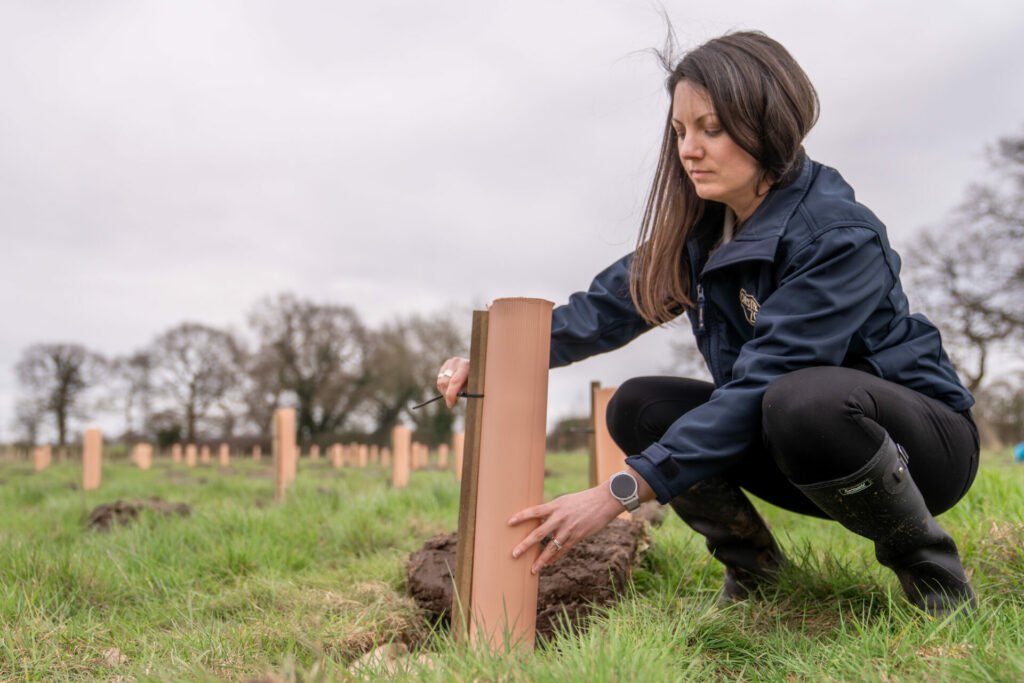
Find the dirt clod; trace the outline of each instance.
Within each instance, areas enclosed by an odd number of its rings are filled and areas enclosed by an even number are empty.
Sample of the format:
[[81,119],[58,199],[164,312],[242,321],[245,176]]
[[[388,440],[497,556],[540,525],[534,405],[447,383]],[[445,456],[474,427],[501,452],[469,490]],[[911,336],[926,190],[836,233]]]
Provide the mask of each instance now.
[[144,509],[153,510],[165,515],[189,516],[193,508],[184,503],[173,503],[165,501],[158,497],[154,498],[131,501],[123,501],[119,500],[110,504],[99,505],[90,513],[87,525],[89,529],[104,531],[108,530],[115,524],[128,524],[136,520],[140,511]]
[[[640,555],[650,545],[644,522],[616,519],[605,529],[572,547],[560,561],[543,569],[539,578],[537,628],[538,637],[550,637],[566,620],[573,629],[581,629],[595,606],[606,606],[614,603],[628,581]],[[452,599],[452,577],[455,571],[457,534],[437,535],[427,541],[422,549],[412,554],[407,567],[407,585],[409,593],[431,620],[449,624]]]
[[104,663],[109,667],[117,667],[127,663],[129,658],[121,652],[118,648],[113,647],[103,651],[102,655]]

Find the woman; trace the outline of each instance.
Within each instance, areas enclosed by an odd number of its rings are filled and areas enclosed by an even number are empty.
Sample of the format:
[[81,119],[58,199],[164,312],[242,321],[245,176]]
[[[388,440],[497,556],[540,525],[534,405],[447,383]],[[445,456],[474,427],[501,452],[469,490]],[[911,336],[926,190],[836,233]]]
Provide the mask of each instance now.
[[[710,552],[727,567],[723,600],[741,599],[771,581],[786,559],[743,490],[793,512],[832,519],[874,542],[878,561],[895,571],[910,602],[933,616],[976,602],[953,540],[932,518],[960,500],[972,484],[978,464],[978,436],[969,412],[973,402],[944,353],[938,331],[920,314],[911,314],[899,280],[900,257],[889,246],[884,225],[854,198],[854,191],[835,170],[807,159],[800,145],[818,117],[818,97],[806,74],[779,43],[758,32],[742,32],[716,38],[685,55],[666,80],[672,101],[659,162],[635,250],[599,274],[586,293],[577,293],[553,312],[551,367],[559,367],[620,346],[685,312],[715,383],[668,377],[637,377],[620,386],[608,407],[608,429],[628,457],[624,470],[602,485],[518,512],[509,522],[542,521],[513,551],[515,557],[548,538],[532,570],[560,559],[574,543],[600,529],[625,508],[653,499],[671,504],[682,519],[705,537]],[[436,384],[451,407],[468,378],[468,360],[454,357],[443,364]]]

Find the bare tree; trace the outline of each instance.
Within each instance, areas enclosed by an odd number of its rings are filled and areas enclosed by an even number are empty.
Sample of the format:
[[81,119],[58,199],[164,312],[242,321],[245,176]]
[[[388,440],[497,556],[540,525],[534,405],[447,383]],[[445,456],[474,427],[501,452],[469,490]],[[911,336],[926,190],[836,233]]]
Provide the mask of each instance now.
[[39,435],[47,412],[45,404],[34,398],[20,398],[16,404],[13,425],[22,442],[27,446],[32,446],[39,443]]
[[151,351],[142,350],[129,355],[115,358],[110,362],[107,385],[110,396],[110,403],[123,413],[126,437],[131,439],[136,437],[138,431],[144,429],[152,412],[152,403],[154,395],[154,361]]
[[285,391],[281,367],[276,361],[276,356],[271,349],[261,349],[248,358],[244,380],[242,399],[246,421],[261,435],[269,435],[274,412],[282,403],[282,398]]
[[367,365],[370,381],[367,393],[367,407],[376,426],[373,439],[382,443],[386,441],[391,429],[405,417],[414,423],[418,440],[433,444],[448,440],[456,415],[439,401],[412,412],[411,406],[436,394],[436,376],[442,362],[453,355],[468,355],[468,335],[450,315],[437,314],[432,316],[413,316],[388,323],[370,336]]
[[26,405],[35,403],[53,416],[59,449],[66,445],[69,420],[73,417],[81,417],[85,408],[85,398],[87,390],[96,384],[104,369],[103,357],[78,344],[59,344],[36,344],[25,349],[15,367],[16,374],[27,401]]
[[297,405],[297,427],[301,441],[307,441],[319,434],[335,432],[343,429],[363,398],[363,391],[368,381],[365,370],[366,331],[354,310],[345,306],[318,304],[286,293],[258,302],[250,314],[249,322],[258,340],[257,360],[253,367],[257,378],[258,402],[268,406],[272,397],[278,402],[285,391],[294,395]]
[[153,358],[153,382],[158,394],[170,402],[179,414],[184,428],[184,438],[190,442],[196,439],[198,422],[210,417],[211,410],[241,375],[244,352],[238,340],[228,332],[197,323],[183,323],[157,337],[149,348]]
[[1002,138],[990,153],[991,177],[988,182],[971,186],[964,201],[945,228],[932,227],[921,235],[908,254],[908,280],[912,285],[912,293],[925,311],[940,327],[949,352],[972,392],[978,392],[984,383],[994,354],[1014,352],[1024,336],[1024,176],[1024,136]]
[[979,392],[976,415],[979,425],[984,425],[989,431],[987,440],[991,447],[1000,448],[1007,444],[1014,444],[1024,441],[1024,371],[1018,370],[1003,375],[985,385]]

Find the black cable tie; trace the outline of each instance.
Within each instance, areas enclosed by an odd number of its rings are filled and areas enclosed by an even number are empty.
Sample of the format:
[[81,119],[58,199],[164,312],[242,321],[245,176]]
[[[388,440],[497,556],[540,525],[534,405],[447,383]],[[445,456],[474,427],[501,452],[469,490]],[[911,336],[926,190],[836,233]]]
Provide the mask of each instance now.
[[[412,407],[413,410],[421,408],[445,397],[442,395],[438,395],[424,402]],[[457,396],[467,398],[483,398],[485,394],[473,393],[469,393],[465,391],[457,393]]]

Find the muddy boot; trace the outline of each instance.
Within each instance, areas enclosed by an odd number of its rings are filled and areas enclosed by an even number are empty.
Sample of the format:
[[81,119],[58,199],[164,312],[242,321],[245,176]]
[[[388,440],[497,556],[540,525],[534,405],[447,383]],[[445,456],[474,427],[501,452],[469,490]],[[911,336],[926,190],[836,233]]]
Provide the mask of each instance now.
[[943,617],[962,605],[976,606],[975,594],[966,576],[953,539],[935,521],[909,472],[906,452],[887,435],[881,447],[868,463],[855,473],[840,479],[798,486],[816,505],[846,528],[873,541],[878,561],[895,572],[907,597],[914,605],[933,616]]
[[765,523],[747,497],[738,487],[722,478],[715,477],[696,483],[669,503],[683,521],[706,538],[708,549],[714,557],[725,565],[725,578],[723,592],[718,601],[720,606],[733,601],[746,599],[751,592],[773,582],[776,572],[786,564],[786,559]]

